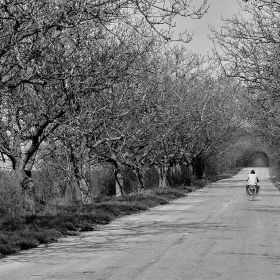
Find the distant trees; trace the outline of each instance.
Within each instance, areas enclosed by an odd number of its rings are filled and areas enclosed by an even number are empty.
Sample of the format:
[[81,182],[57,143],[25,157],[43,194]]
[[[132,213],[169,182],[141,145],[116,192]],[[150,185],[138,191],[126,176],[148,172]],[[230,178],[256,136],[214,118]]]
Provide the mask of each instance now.
[[250,89],[265,90],[271,94],[276,93],[279,89],[278,78],[279,74],[278,69],[278,59],[279,53],[278,49],[279,39],[279,3],[268,1],[251,1],[251,3],[243,6],[244,11],[250,14],[249,19],[245,19],[238,15],[224,21],[224,25],[220,31],[213,30],[213,39],[217,47],[216,53],[222,64],[227,75],[242,79]]
[[220,62],[227,76],[239,79],[247,89],[247,113],[248,127],[252,133],[263,136],[267,143],[273,144],[275,153],[278,149],[279,145],[280,119],[279,112],[279,106],[280,98],[279,94],[280,84],[279,65],[280,57],[279,47],[280,41],[280,4],[276,1],[269,1],[259,0],[257,1],[245,1],[249,3],[243,5],[243,10],[247,12],[248,19],[244,19],[239,15],[225,21],[221,31],[213,30],[213,40],[216,45],[216,56]]

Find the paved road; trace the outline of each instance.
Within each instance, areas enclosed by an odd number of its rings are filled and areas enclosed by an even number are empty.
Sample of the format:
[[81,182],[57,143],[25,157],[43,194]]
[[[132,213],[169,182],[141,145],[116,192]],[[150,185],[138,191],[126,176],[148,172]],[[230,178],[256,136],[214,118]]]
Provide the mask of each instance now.
[[261,181],[261,194],[252,202],[245,194],[244,180],[251,169],[245,169],[231,179],[222,180],[192,194],[169,205],[157,207],[147,212],[121,218],[111,224],[100,227],[97,231],[85,233],[78,237],[63,238],[57,243],[27,251],[20,254],[0,260],[0,280],[77,279],[81,280],[88,279],[101,280],[105,279],[124,280],[181,280],[226,279],[241,280],[280,280],[280,199],[279,192],[268,179],[268,170],[264,168],[255,168]]

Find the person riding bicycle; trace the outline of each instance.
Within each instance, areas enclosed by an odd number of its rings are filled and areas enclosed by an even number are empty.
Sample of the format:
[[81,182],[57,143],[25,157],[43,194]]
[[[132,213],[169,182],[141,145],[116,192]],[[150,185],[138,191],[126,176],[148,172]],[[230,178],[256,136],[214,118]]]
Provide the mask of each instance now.
[[246,186],[246,192],[248,195],[248,187],[254,185],[256,186],[256,194],[260,193],[259,192],[260,187],[257,183],[259,182],[259,180],[254,170],[251,170],[251,172],[248,177],[247,182],[248,180],[248,184]]

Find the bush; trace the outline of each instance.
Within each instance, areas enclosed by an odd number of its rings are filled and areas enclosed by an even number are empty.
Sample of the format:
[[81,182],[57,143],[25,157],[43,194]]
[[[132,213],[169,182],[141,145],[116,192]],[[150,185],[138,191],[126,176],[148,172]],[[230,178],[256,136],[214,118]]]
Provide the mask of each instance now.
[[0,230],[5,229],[5,231],[17,231],[25,229],[25,223],[24,225],[25,220],[20,217],[16,217],[10,216],[5,215],[4,217],[3,215],[0,221]]
[[1,244],[0,242],[0,255],[4,256],[7,255],[18,253],[20,251],[20,247],[13,244]]
[[17,243],[16,241],[16,245],[20,247],[21,250],[25,250],[38,247],[38,245],[41,243],[36,239],[32,238],[32,235],[28,237],[23,238],[25,237],[21,238]]
[[36,239],[39,243],[40,244],[46,244],[54,242],[60,237],[62,236],[62,233],[56,230],[50,229],[40,229],[40,231],[37,231],[33,232],[33,234]]
[[14,176],[13,172],[6,172],[0,171],[0,215],[3,216],[16,216],[20,214],[21,212],[21,191],[19,187],[17,185]]

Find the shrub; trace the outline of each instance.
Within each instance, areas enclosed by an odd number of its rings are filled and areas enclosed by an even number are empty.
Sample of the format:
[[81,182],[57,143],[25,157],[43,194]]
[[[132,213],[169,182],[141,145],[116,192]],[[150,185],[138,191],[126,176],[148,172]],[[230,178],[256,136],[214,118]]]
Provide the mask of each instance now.
[[40,244],[46,244],[57,241],[58,238],[62,236],[62,233],[56,230],[52,229],[41,229],[38,231],[33,232],[33,235]]
[[0,254],[5,256],[6,255],[14,254],[19,252],[20,251],[20,247],[14,244],[0,244]]
[[16,216],[20,214],[21,212],[21,191],[19,187],[17,185],[14,176],[13,172],[6,172],[0,171],[0,212],[1,216]]
[[26,226],[24,223],[24,219],[23,219],[20,217],[6,216],[2,216],[1,220],[0,221],[0,230],[4,229],[6,231],[16,231],[23,230]]
[[39,243],[40,244],[38,240],[33,238],[32,234],[31,236],[26,237],[22,237],[17,243],[16,241],[16,245],[20,247],[21,250],[25,250],[38,247]]

